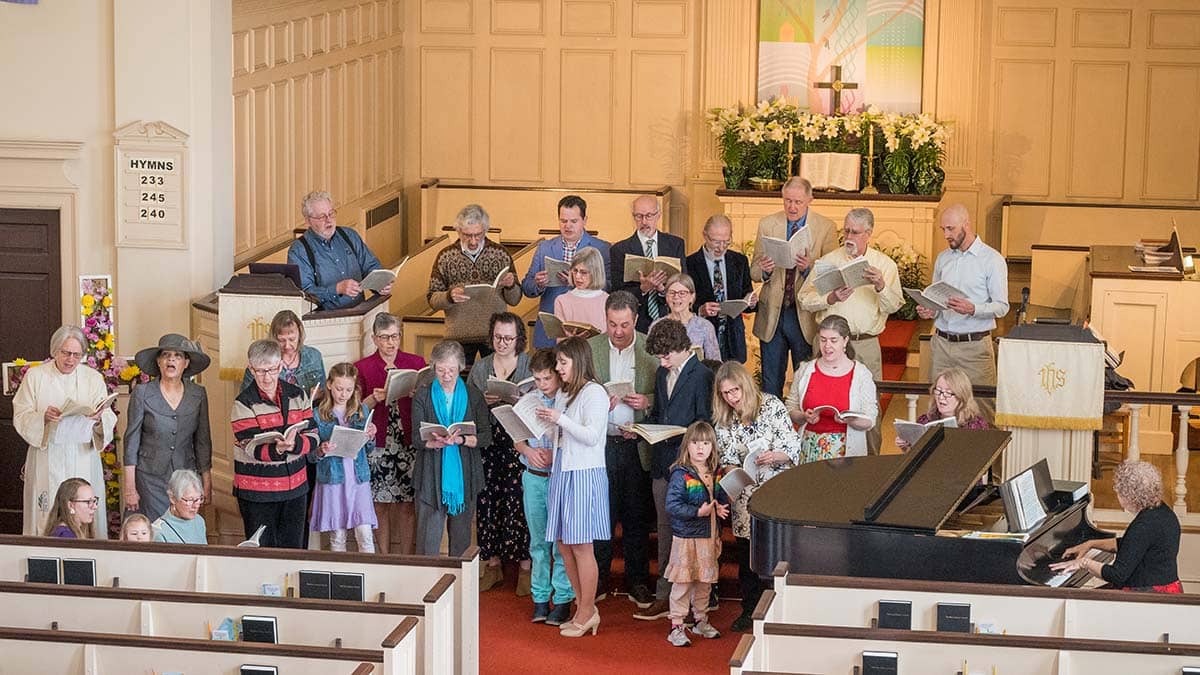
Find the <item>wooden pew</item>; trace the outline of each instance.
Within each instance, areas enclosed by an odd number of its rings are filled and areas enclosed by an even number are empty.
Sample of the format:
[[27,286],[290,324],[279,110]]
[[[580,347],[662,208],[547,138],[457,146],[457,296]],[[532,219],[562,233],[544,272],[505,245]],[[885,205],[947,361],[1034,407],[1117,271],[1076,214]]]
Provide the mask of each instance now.
[[39,629],[57,625],[57,629],[208,640],[210,630],[227,617],[237,620],[244,615],[265,615],[277,618],[281,640],[287,644],[375,650],[408,616],[417,620],[415,639],[415,672],[430,674],[449,672],[453,668],[454,630],[450,590],[455,578],[447,574],[427,593],[423,603],[380,603],[213,593],[0,582],[0,625]]
[[[450,603],[437,609],[438,616],[426,615],[432,625],[453,624],[453,673],[474,673],[478,671],[478,549],[472,546],[462,558],[345,553],[149,543],[89,541],[0,535],[0,581],[24,581],[27,557],[91,558],[96,561],[98,586],[113,586],[115,578],[125,588],[174,590],[259,596],[263,582],[285,586],[288,575],[294,587],[300,569],[364,573],[364,595],[370,601],[382,599],[389,603],[427,603],[426,598],[448,594]],[[452,583],[443,579],[444,575],[452,576]]]
[[[385,651],[378,649],[333,649],[318,647],[124,635],[111,633],[0,627],[0,652],[3,656],[3,673],[53,673],[57,675],[96,675],[115,673],[238,673],[240,666],[249,664],[273,666],[286,675],[366,675],[374,673],[389,675],[407,675],[412,672],[401,667],[389,672],[385,666]],[[415,648],[413,629],[417,621],[410,616],[389,638],[390,650],[397,655],[395,661],[400,661]]]

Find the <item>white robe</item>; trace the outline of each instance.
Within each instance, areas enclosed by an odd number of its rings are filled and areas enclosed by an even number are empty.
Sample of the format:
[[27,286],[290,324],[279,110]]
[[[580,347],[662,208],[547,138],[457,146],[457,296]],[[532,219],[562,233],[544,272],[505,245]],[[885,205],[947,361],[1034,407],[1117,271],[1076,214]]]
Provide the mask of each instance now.
[[111,407],[104,410],[90,444],[54,443],[46,436],[45,409],[52,406],[62,409],[67,401],[88,404],[98,404],[108,393],[103,377],[95,370],[81,364],[70,374],[62,374],[51,360],[28,370],[14,398],[13,405],[14,427],[29,445],[24,470],[24,504],[23,535],[42,535],[59,485],[68,478],[81,477],[89,481],[99,500],[94,529],[98,539],[106,538],[107,520],[103,471],[100,453],[113,439],[116,417]]

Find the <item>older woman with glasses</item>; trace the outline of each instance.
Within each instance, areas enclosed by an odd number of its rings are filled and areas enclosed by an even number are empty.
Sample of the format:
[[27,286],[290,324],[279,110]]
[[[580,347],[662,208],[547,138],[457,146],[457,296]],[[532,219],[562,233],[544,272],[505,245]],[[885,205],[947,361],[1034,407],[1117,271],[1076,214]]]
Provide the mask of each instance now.
[[683,325],[693,345],[702,346],[702,359],[720,361],[721,353],[715,330],[712,323],[694,313],[693,308],[696,296],[696,289],[693,279],[686,273],[677,273],[668,278],[666,285],[666,301],[670,311],[668,315],[659,319],[655,323],[663,318],[674,319]]
[[[28,369],[13,399],[13,426],[28,445],[22,476],[24,483],[24,508],[23,535],[39,535],[44,533],[57,490],[66,479],[79,476],[93,485],[104,486],[100,453],[113,439],[116,416],[110,405],[96,410],[109,394],[106,384],[100,373],[82,362],[86,355],[86,340],[80,328],[68,325],[55,330],[50,340],[50,360]],[[94,529],[96,538],[106,538],[107,509],[100,498],[94,519],[102,525]]]
[[[495,417],[488,415],[491,426],[492,444],[481,449],[484,475],[484,483],[478,499],[477,539],[485,565],[478,590],[486,591],[503,582],[502,561],[521,563],[516,592],[520,596],[530,595],[529,531],[524,516],[522,483],[523,459],[514,448],[514,441]],[[490,329],[492,353],[479,359],[469,372],[467,384],[490,408],[507,402],[487,392],[489,380],[494,379],[517,383],[531,377],[529,354],[525,352],[526,330],[521,318],[509,311],[491,315]]]
[[[426,366],[425,358],[400,350],[403,327],[399,318],[389,313],[379,313],[373,321],[372,338],[377,350],[355,363],[364,404],[372,410],[372,420],[376,430],[375,449],[367,455],[371,476],[371,488],[377,519],[376,550],[381,553],[414,554],[416,518],[414,503],[413,475],[415,452],[410,443],[412,423],[412,400],[410,396],[401,397],[389,404],[386,399],[386,385],[389,371],[397,369],[420,370]],[[390,551],[393,527],[399,541],[399,550]]]
[[[199,509],[204,501],[203,484],[199,475],[192,470],[180,469],[172,473],[167,484],[167,494],[170,504],[169,509],[152,524],[154,541],[172,543],[199,544],[207,544],[206,527],[204,519],[199,514]],[[247,536],[253,535],[251,531]]]
[[[972,386],[964,370],[957,368],[949,368],[937,374],[930,388],[930,405],[928,411],[918,417],[917,422],[923,424],[947,418],[954,418],[958,428],[969,429],[989,429],[990,425],[982,414],[977,402],[973,397]],[[901,438],[897,438],[897,447],[906,452],[911,446]]]

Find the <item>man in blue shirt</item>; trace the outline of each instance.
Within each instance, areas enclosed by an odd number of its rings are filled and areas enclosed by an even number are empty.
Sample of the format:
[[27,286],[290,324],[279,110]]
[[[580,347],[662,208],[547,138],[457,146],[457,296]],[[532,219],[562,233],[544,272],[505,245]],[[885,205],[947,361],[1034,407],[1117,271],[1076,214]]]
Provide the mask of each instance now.
[[[361,280],[371,271],[380,268],[381,264],[354,229],[337,227],[332,196],[327,191],[313,191],[302,199],[301,210],[308,227],[306,232],[291,244],[288,253],[288,263],[299,267],[302,290],[315,297],[321,310],[339,309],[355,305],[362,300]],[[391,284],[380,290],[382,294],[390,294]]]

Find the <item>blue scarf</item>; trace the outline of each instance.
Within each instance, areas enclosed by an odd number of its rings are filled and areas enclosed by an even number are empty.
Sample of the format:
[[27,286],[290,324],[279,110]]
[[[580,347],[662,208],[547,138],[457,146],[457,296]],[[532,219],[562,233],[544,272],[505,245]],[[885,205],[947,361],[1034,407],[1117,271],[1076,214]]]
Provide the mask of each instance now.
[[[459,515],[464,510],[465,496],[464,481],[462,461],[458,445],[446,445],[443,449],[442,459],[441,500],[450,515]],[[453,424],[464,421],[468,402],[467,390],[462,378],[457,378],[450,409],[447,411],[446,398],[440,383],[435,382],[431,387],[430,393],[435,413],[440,424],[448,428]]]

